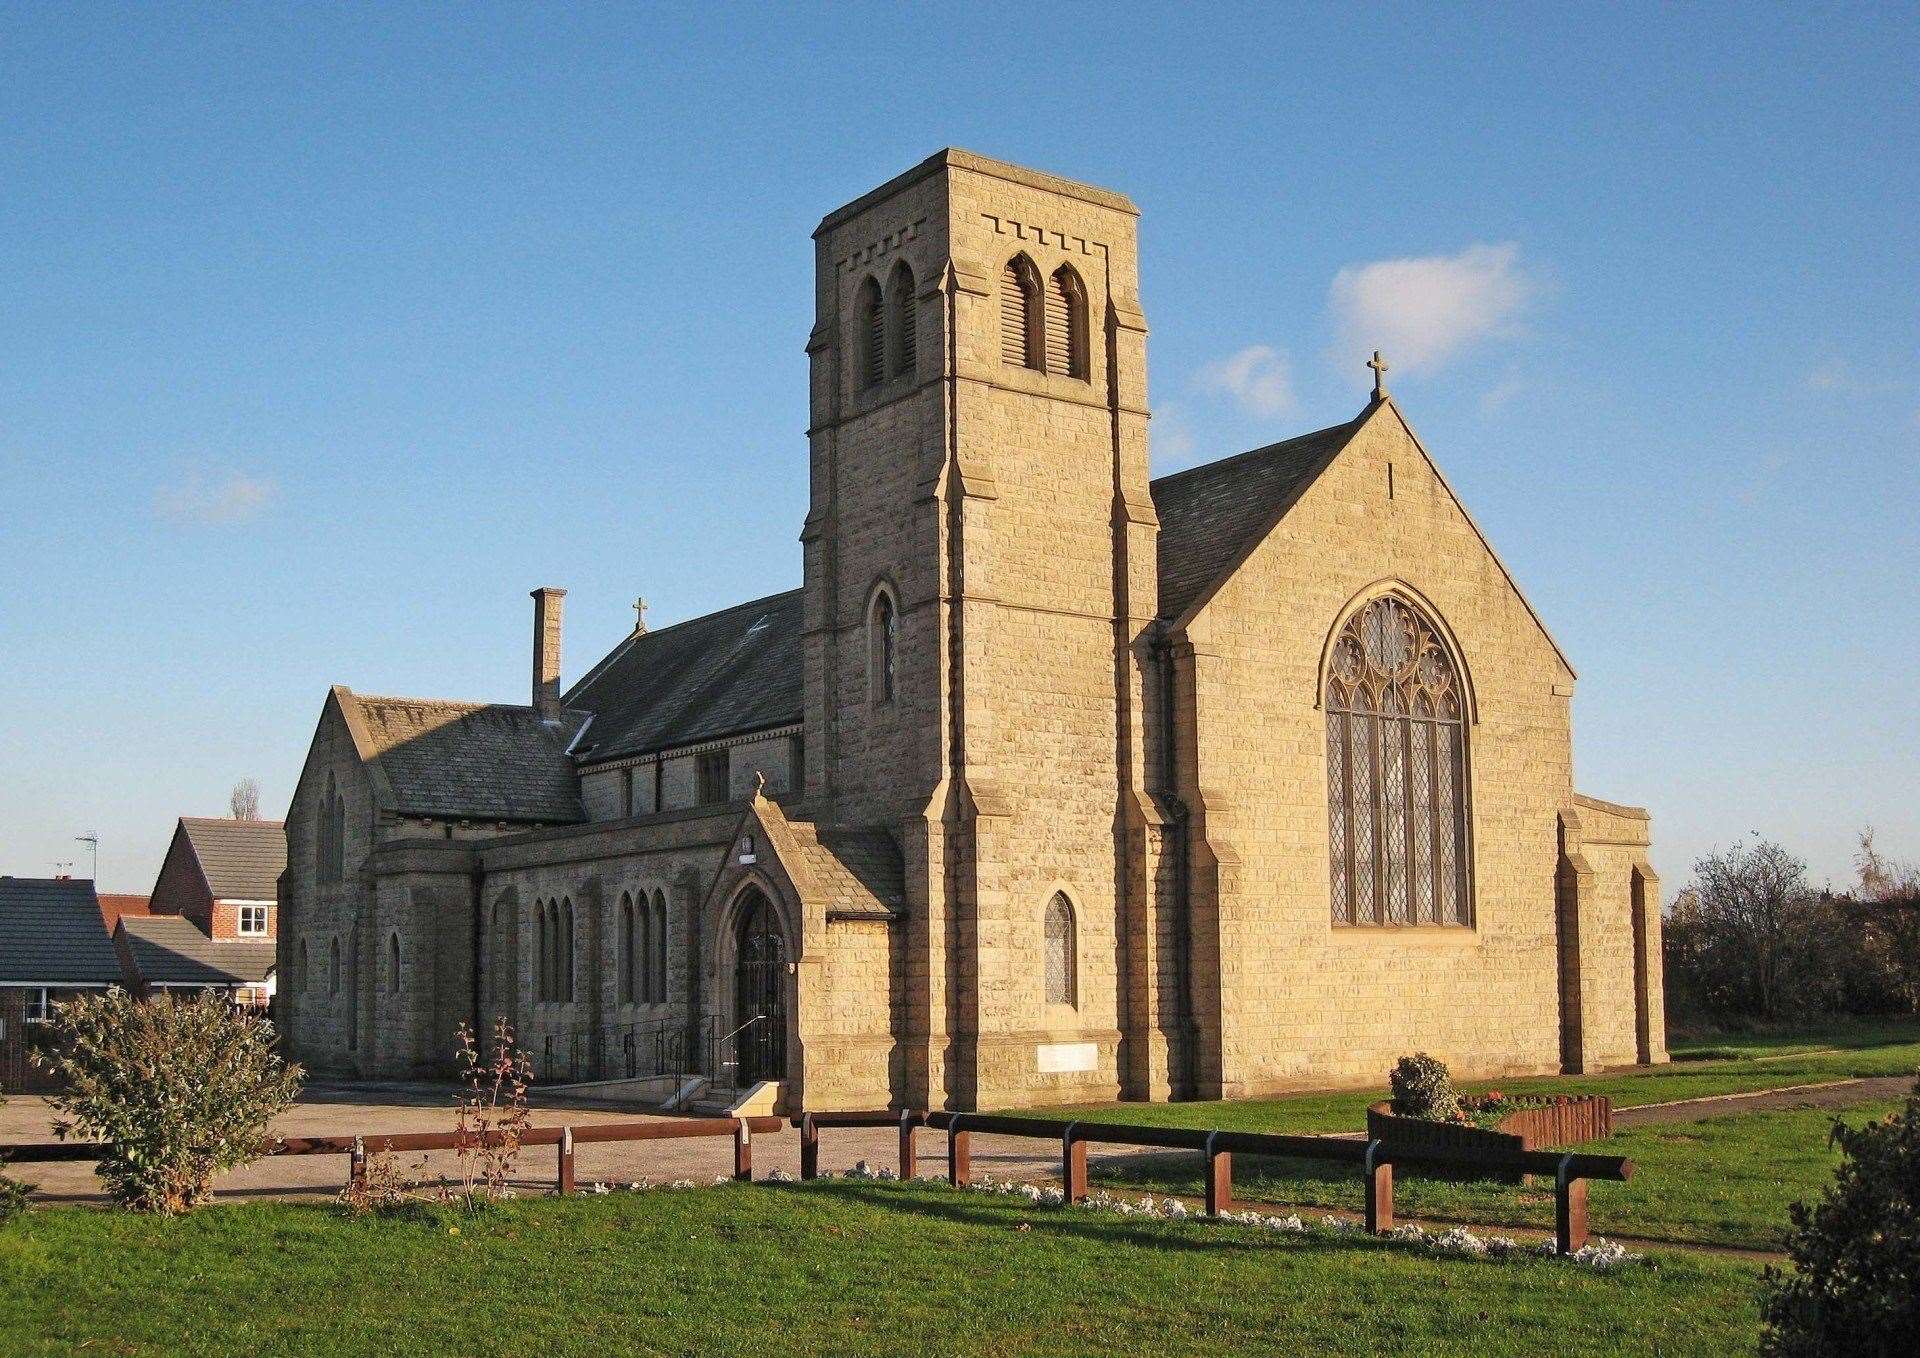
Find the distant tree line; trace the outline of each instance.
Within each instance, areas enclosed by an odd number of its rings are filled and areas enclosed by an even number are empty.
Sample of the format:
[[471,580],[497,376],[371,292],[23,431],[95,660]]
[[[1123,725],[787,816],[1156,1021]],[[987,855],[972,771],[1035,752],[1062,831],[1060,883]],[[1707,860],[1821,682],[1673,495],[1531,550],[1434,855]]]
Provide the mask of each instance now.
[[1843,894],[1809,885],[1805,864],[1779,844],[1756,837],[1696,863],[1693,882],[1676,896],[1664,924],[1668,1020],[1678,1028],[1705,1020],[1790,1021],[1825,1015],[1887,1015],[1920,1013],[1920,867],[1887,860],[1876,848],[1870,828],[1860,836],[1856,883]]

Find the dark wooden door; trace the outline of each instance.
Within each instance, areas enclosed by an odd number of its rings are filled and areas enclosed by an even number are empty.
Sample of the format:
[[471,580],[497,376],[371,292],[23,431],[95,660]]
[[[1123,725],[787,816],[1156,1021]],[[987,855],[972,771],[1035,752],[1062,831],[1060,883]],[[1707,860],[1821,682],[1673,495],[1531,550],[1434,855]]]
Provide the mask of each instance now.
[[786,962],[784,940],[770,902],[758,895],[740,919],[736,939],[736,1046],[737,1078],[740,1088],[759,1080],[783,1080],[786,1074]]

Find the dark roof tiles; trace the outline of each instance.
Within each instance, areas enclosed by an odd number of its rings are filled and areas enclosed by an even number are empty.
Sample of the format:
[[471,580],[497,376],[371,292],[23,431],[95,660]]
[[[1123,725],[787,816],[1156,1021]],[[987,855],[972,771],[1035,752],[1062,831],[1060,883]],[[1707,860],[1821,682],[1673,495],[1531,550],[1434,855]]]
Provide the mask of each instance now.
[[216,900],[276,901],[277,882],[286,865],[285,823],[276,821],[181,817],[180,824]]
[[118,957],[104,923],[91,880],[0,877],[0,982],[33,984],[118,983],[124,979]]
[[260,982],[274,969],[276,944],[270,939],[212,940],[188,919],[180,916],[123,917],[120,927],[140,982],[149,983],[224,985]]
[[573,766],[564,749],[568,731],[551,729],[531,707],[359,695],[343,689],[336,691],[370,746],[361,753],[382,775],[392,794],[391,810],[406,815],[538,823],[572,823],[585,819]]

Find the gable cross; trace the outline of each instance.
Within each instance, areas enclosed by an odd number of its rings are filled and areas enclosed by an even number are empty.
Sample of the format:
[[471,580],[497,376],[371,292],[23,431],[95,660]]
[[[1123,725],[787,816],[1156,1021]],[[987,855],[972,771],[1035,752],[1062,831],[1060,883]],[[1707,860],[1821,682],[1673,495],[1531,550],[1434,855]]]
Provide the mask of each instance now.
[[647,629],[645,619],[647,604],[643,597],[637,598],[632,606],[636,614],[636,620],[634,628],[634,635],[641,635],[646,633]]
[[1383,376],[1390,366],[1383,359],[1379,350],[1375,350],[1370,361],[1365,365],[1374,372],[1374,385],[1373,396],[1376,401],[1385,399],[1388,395]]

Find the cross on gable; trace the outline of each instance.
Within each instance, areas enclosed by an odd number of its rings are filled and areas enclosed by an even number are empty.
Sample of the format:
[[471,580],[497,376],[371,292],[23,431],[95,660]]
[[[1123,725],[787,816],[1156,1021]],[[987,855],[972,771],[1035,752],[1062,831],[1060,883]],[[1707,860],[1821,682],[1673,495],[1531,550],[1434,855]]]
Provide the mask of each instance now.
[[643,634],[647,631],[645,619],[647,604],[643,597],[637,598],[632,606],[636,614],[636,620],[634,631],[636,635]]
[[1376,400],[1385,399],[1387,392],[1383,377],[1389,366],[1377,349],[1366,366],[1374,372],[1374,396]]

